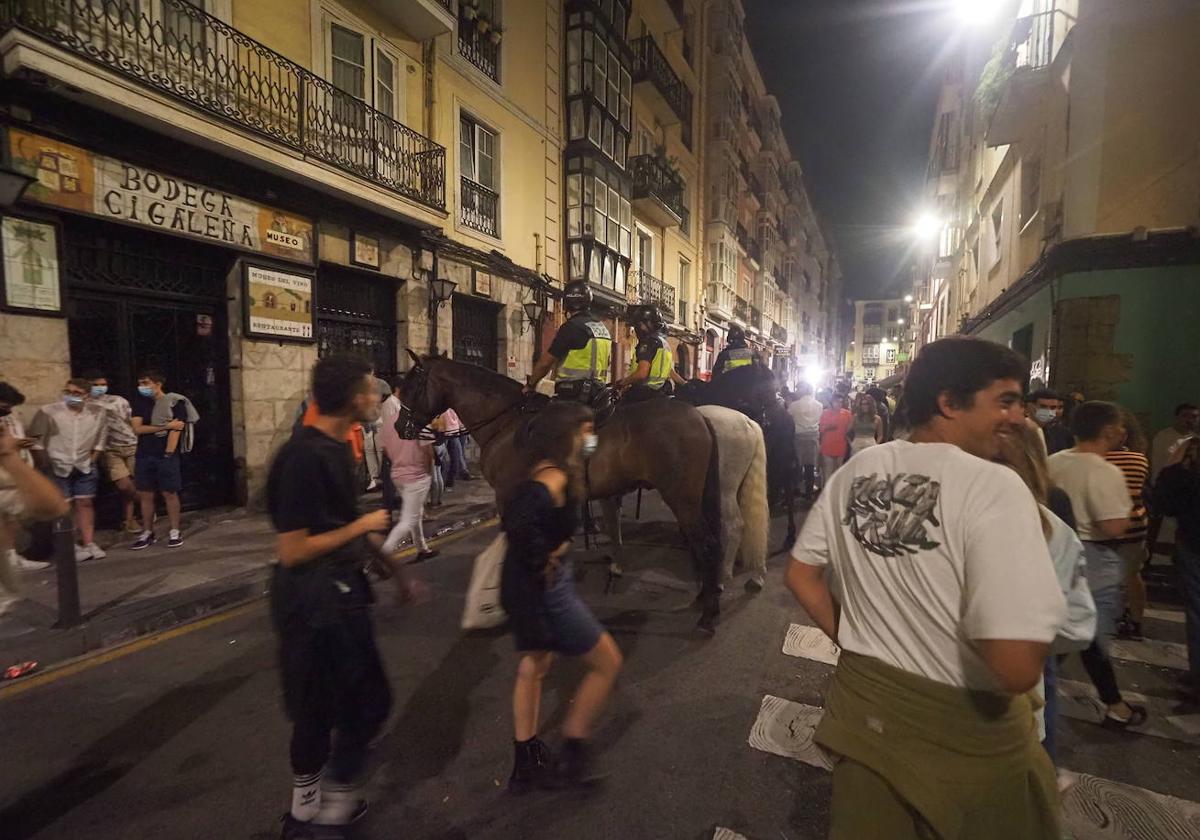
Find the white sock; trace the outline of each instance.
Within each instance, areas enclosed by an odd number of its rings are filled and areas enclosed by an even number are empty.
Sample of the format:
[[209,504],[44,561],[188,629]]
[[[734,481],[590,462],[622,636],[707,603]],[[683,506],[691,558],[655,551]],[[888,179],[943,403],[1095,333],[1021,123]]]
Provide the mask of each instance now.
[[171,529],[169,532],[169,538],[174,539],[179,537],[180,533],[179,529]]
[[291,814],[294,819],[304,822],[310,822],[316,818],[322,806],[321,771],[308,776],[294,776]]
[[348,823],[358,807],[361,798],[359,789],[351,785],[328,783],[322,786],[319,812],[314,821],[319,824],[334,825],[344,825]]

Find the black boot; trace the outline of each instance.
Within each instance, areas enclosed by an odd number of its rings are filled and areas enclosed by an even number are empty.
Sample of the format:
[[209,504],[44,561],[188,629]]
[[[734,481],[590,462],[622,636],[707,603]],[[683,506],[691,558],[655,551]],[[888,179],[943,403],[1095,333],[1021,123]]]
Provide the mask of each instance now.
[[564,739],[559,765],[559,781],[569,787],[580,788],[587,788],[595,786],[603,780],[604,775],[596,771],[591,760],[589,745],[584,739]]
[[514,741],[514,765],[508,786],[510,792],[517,795],[524,794],[536,787],[553,787],[553,767],[548,750],[543,742],[535,736],[527,741]]

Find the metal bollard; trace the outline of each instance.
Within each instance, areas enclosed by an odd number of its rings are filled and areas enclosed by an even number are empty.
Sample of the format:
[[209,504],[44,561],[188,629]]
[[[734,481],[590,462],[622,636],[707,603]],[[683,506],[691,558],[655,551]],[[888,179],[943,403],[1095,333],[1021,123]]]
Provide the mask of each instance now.
[[55,564],[58,594],[58,620],[53,626],[57,629],[69,628],[78,625],[81,621],[77,566],[75,558],[74,524],[72,518],[69,514],[54,521],[53,529],[54,560]]

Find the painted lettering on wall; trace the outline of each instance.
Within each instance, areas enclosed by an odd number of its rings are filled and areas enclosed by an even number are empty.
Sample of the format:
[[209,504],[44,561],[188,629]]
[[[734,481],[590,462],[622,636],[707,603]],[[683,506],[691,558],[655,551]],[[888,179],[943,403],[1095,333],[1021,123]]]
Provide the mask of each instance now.
[[235,196],[214,188],[17,129],[8,130],[14,168],[36,178],[25,197],[39,202],[250,251],[312,263],[313,225],[307,219]]

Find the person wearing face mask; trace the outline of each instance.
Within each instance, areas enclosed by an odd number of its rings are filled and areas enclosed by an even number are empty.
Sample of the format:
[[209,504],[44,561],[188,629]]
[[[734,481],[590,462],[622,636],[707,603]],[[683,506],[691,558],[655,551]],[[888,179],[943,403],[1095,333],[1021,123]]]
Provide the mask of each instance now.
[[627,316],[630,324],[634,327],[638,341],[628,374],[625,378],[614,384],[617,389],[630,392],[623,399],[634,401],[655,396],[663,396],[669,393],[668,383],[682,384],[686,382],[675,369],[673,356],[661,317],[656,307],[647,305],[639,305],[631,308]]
[[1107,453],[1122,446],[1126,436],[1120,407],[1110,402],[1088,401],[1074,409],[1072,424],[1077,441],[1074,447],[1051,455],[1048,461],[1049,479],[1069,496],[1076,521],[1076,529],[1085,549],[1087,581],[1096,605],[1097,625],[1095,642],[1081,654],[1085,667],[1107,711],[1102,723],[1106,728],[1123,729],[1144,723],[1147,716],[1146,708],[1125,702],[1117,684],[1108,653],[1124,603],[1125,566],[1117,549],[1120,539],[1129,531],[1134,507],[1122,470],[1105,460]]
[[1028,396],[1033,408],[1032,418],[1040,428],[1048,456],[1070,448],[1075,444],[1075,437],[1062,421],[1064,402],[1058,394],[1048,389],[1039,389]]
[[164,391],[165,377],[161,371],[150,369],[143,372],[138,379],[138,395],[132,402],[132,429],[138,437],[134,477],[142,514],[143,530],[131,546],[131,550],[144,550],[157,541],[153,527],[155,512],[155,492],[162,494],[169,522],[168,547],[177,547],[183,544],[181,533],[181,511],[179,495],[182,485],[180,458],[181,448],[188,425],[199,420],[195,410],[184,396]]
[[75,549],[75,557],[78,562],[103,558],[107,555],[94,541],[95,514],[94,501],[99,485],[98,461],[104,451],[107,434],[107,417],[102,407],[88,401],[91,383],[82,377],[66,381],[60,401],[42,407],[31,423],[30,434],[39,441],[32,447],[45,458],[56,482],[66,498],[71,501],[78,542]]
[[133,431],[131,406],[125,398],[109,392],[109,380],[104,372],[92,369],[82,376],[90,382],[90,401],[102,407],[107,415],[107,431],[106,448],[103,459],[106,472],[122,497],[124,509],[124,520],[126,531],[139,534],[142,529],[135,516],[135,507],[137,495],[133,480],[138,439]]
[[[502,529],[508,540],[501,576],[501,603],[510,620],[519,658],[513,696],[515,760],[508,788],[514,793],[524,793],[534,787],[585,786],[598,780],[590,766],[587,746],[595,721],[609,695],[623,662],[618,647],[577,594],[568,554],[572,537],[580,525],[580,506],[586,497],[584,462],[597,448],[593,413],[581,404],[559,401],[542,410],[519,431],[516,442],[528,465],[528,479],[517,485],[502,503]],[[538,736],[540,701],[545,677],[556,654],[581,658],[588,669],[571,703],[562,730],[563,742],[557,763]]]
[[312,370],[311,395],[320,411],[310,424],[298,430],[276,455],[267,480],[267,506],[277,538],[277,563],[271,576],[271,618],[278,637],[284,704],[293,728],[289,751],[293,776],[291,806],[284,819],[282,840],[344,837],[344,827],[366,808],[360,794],[369,746],[387,719],[391,706],[391,693],[377,648],[370,612],[373,596],[363,567],[371,552],[377,551],[390,518],[386,509],[359,514],[355,459],[345,437],[354,424],[372,424],[380,420],[380,399],[366,361],[333,355],[319,360]]

